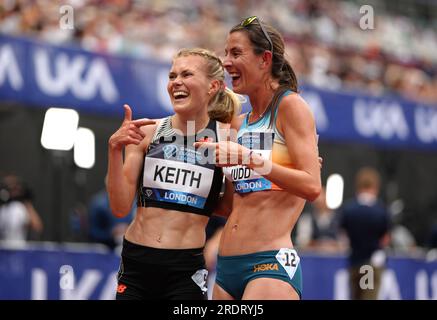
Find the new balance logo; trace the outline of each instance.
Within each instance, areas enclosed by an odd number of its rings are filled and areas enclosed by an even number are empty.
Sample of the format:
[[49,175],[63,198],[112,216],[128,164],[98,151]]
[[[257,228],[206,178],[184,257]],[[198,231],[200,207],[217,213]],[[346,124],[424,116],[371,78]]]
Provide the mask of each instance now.
[[126,285],[120,284],[119,284],[117,288],[117,293],[124,293],[127,287]]
[[279,269],[278,264],[276,263],[273,263],[269,264],[259,264],[254,266],[254,268],[253,272],[257,272],[264,271],[274,270],[278,271]]

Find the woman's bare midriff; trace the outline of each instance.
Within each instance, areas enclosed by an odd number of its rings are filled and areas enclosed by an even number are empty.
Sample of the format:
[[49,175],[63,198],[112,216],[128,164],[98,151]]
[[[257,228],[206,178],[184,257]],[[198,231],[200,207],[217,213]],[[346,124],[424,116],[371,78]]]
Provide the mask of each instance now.
[[291,239],[291,231],[300,215],[305,204],[305,200],[284,191],[261,191],[241,195],[236,193],[234,196],[232,213],[229,217],[221,238],[220,245],[219,254],[223,256],[238,255],[270,250],[274,250],[285,247],[290,249],[293,245]]
[[155,248],[178,249],[201,248],[205,246],[205,228],[208,221],[208,217],[191,213],[165,209],[150,207],[139,207],[134,220],[129,227],[124,237],[129,241],[141,245]]

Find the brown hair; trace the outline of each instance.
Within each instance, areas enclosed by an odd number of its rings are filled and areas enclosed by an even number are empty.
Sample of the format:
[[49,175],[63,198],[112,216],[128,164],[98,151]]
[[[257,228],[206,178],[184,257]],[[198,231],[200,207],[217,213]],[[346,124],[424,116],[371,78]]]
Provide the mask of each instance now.
[[224,82],[224,68],[221,60],[213,53],[207,49],[199,48],[193,48],[191,49],[182,49],[176,54],[175,58],[194,55],[200,56],[204,58],[206,62],[207,77],[211,79],[219,80],[221,85],[220,88],[214,96],[210,99],[208,107],[208,114],[211,119],[226,123],[230,123],[233,117],[241,112],[241,103],[236,94],[231,90],[227,88]]
[[231,29],[229,33],[231,33],[239,31],[246,32],[250,41],[253,46],[253,50],[256,55],[260,55],[267,50],[271,51],[271,46],[260,25],[261,22],[262,24],[265,30],[270,37],[273,44],[271,76],[279,81],[279,85],[267,109],[270,110],[271,114],[270,127],[273,121],[273,116],[279,100],[285,91],[290,90],[294,92],[298,92],[298,83],[296,75],[290,64],[285,57],[285,47],[283,38],[279,32],[275,28],[268,24],[262,22],[258,18],[246,26],[239,24]]
[[363,167],[357,172],[355,180],[356,189],[359,190],[375,188],[373,189],[379,189],[380,185],[380,176],[378,172],[374,169],[370,167]]

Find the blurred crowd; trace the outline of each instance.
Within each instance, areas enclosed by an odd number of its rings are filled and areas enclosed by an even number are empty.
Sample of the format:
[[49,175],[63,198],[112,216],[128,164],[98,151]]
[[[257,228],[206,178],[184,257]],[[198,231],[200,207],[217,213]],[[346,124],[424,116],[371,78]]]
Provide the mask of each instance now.
[[[203,46],[222,54],[224,41],[228,30],[244,17],[256,14],[282,32],[286,40],[288,56],[300,79],[307,83],[329,90],[361,91],[375,95],[399,94],[410,100],[437,105],[437,38],[436,17],[437,5],[429,3],[430,8],[421,19],[403,16],[380,6],[374,8],[374,29],[361,30],[360,20],[367,11],[360,12],[359,1],[317,0],[278,0],[273,3],[267,0],[187,0],[183,1],[163,0],[69,0],[64,1],[40,0],[3,0],[0,6],[0,32],[15,35],[28,35],[56,44],[77,43],[85,49],[97,52],[126,55],[144,58],[162,59],[167,62],[178,49],[185,47]],[[61,15],[60,9],[65,3],[74,9],[74,29],[60,29],[59,24]]]

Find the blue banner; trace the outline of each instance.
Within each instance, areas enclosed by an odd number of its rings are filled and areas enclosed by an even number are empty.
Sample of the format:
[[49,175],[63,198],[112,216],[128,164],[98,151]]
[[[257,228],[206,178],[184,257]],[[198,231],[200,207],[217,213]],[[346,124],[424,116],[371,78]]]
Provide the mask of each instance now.
[[[92,53],[76,48],[54,46],[33,40],[0,35],[0,99],[24,102],[29,105],[47,108],[52,106],[73,108],[80,111],[105,115],[113,114],[123,115],[123,103],[129,103],[133,109],[134,117],[160,118],[173,112],[166,88],[170,64],[143,59],[126,58]],[[304,85],[302,94],[314,112],[321,141],[365,143],[384,147],[413,148],[428,150],[437,150],[437,108],[422,105],[391,96],[377,98],[363,95],[327,91]],[[249,106],[247,102],[242,110],[247,110]]]
[[[0,249],[0,299],[71,300],[109,300],[114,299],[116,290],[116,276],[120,260],[119,256],[113,253],[99,252],[86,247],[79,250],[60,245],[51,244],[46,248],[42,246],[31,249],[14,250],[10,249]],[[437,299],[437,261],[427,262],[421,259],[392,257],[388,259],[388,266],[383,274],[379,298],[386,300],[417,299]],[[347,263],[346,257],[340,256],[324,256],[305,254],[300,254],[303,274],[303,299],[309,299],[340,300],[349,298]],[[209,276],[208,286],[211,291],[215,276],[213,271]]]

